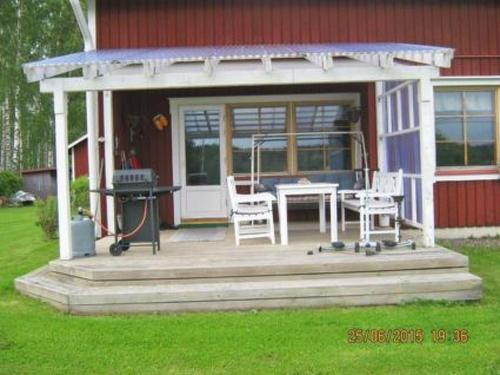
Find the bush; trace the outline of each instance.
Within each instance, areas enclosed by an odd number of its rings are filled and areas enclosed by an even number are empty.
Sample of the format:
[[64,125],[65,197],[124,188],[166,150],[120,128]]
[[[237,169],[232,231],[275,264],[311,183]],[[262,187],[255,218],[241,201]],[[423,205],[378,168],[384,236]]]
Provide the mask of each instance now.
[[37,220],[36,224],[41,227],[47,238],[52,239],[57,238],[58,226],[57,201],[54,196],[50,196],[44,201],[40,200],[35,203],[37,211]]
[[89,181],[87,176],[81,176],[73,181],[71,185],[71,202],[74,209],[81,207],[87,210],[90,208],[89,199]]
[[0,174],[0,196],[4,196],[9,197],[17,191],[22,189],[22,180],[20,176],[12,172],[8,171],[2,171]]

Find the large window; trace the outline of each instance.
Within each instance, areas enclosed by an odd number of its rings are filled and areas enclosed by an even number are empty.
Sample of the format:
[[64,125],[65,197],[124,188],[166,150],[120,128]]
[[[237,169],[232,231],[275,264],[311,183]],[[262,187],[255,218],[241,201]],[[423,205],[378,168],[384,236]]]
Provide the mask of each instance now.
[[350,130],[349,126],[344,126],[342,121],[343,109],[341,105],[328,104],[326,105],[299,105],[295,107],[296,133],[310,133],[306,135],[298,135],[296,140],[297,148],[297,168],[299,172],[312,171],[323,171],[351,169],[351,141],[349,135],[338,135],[324,134],[325,132]]
[[[333,135],[323,134],[326,132],[351,130],[351,124],[344,120],[345,103],[297,103],[289,102],[284,104],[274,105],[229,106],[230,121],[232,173],[241,174],[249,174],[251,169],[251,135],[263,134],[267,135],[259,139],[258,146],[260,150],[260,167],[262,173],[280,173],[295,174],[303,172],[319,172],[352,169],[352,160],[351,137],[347,135]],[[311,133],[306,135],[286,135],[289,133]]]
[[495,104],[495,89],[486,89],[484,90],[470,90],[438,91],[435,95],[436,150],[437,165],[443,167],[452,166],[487,166],[496,164],[496,143],[497,131]]
[[[255,134],[275,134],[287,132],[287,106],[253,106],[251,107],[235,107],[231,108],[232,123],[232,151],[233,173],[249,173],[251,168],[251,137]],[[283,172],[287,170],[288,161],[287,158],[288,138],[281,136],[277,136],[274,138],[265,138],[260,145],[261,172]]]

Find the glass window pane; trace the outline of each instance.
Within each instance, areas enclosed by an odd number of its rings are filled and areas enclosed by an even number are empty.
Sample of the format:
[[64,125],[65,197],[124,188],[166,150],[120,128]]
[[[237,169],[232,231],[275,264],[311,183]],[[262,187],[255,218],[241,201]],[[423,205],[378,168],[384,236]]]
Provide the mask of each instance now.
[[350,150],[342,149],[328,149],[327,152],[328,165],[330,170],[347,170],[352,169],[351,164],[351,155]]
[[494,142],[469,142],[468,145],[468,165],[495,165],[494,157],[495,158],[494,146]]
[[341,119],[343,114],[343,107],[340,105],[328,104],[330,105],[301,105],[296,107],[295,115],[296,119],[296,126],[297,132],[303,132],[326,131],[333,130],[335,121]]
[[490,117],[469,117],[467,120],[467,133],[468,141],[494,141],[495,137],[495,123],[494,118]]
[[464,141],[463,126],[463,122],[462,118],[436,118],[436,140],[439,141],[449,140],[456,141]]
[[468,115],[481,114],[493,114],[494,110],[493,102],[494,98],[493,92],[489,91],[479,92],[481,91],[467,91],[464,93],[465,97],[465,102],[466,112]]
[[[350,137],[342,135],[302,135],[297,137],[298,159],[298,171],[318,171],[329,170],[350,169],[351,163]],[[301,105],[297,106],[295,115],[297,132],[328,132],[342,129],[338,124],[338,120],[342,120],[344,109],[343,105],[328,104],[323,105]]]
[[[287,113],[286,106],[271,106],[267,107],[238,107],[232,109],[233,137],[232,141],[233,159],[233,173],[250,173],[251,165],[251,136],[257,134],[267,134],[286,133]],[[287,170],[287,156],[288,138],[283,136],[279,136],[273,139],[267,137],[262,139],[263,143],[260,145],[261,155],[261,171],[270,172],[281,172]],[[276,161],[271,157],[276,155]]]
[[327,141],[327,145],[330,147],[334,147],[349,148],[350,146],[351,137],[348,135],[328,135]]
[[251,169],[251,155],[250,151],[246,152],[234,152],[233,150],[233,172],[236,173],[248,173]]
[[436,115],[458,115],[462,113],[462,96],[461,92],[435,92],[435,109]]
[[184,112],[185,130],[186,162],[186,177],[187,185],[220,185],[220,161],[219,112],[215,110],[194,110]]
[[465,165],[465,151],[463,143],[437,143],[436,151],[437,165],[440,166],[461,166]]
[[[260,160],[261,158],[261,172],[278,172],[287,170],[287,154],[286,150],[284,151],[261,151]],[[251,169],[249,167],[248,171]]]
[[296,138],[297,145],[299,149],[308,148],[323,148],[327,143],[327,137],[323,135],[297,135]]
[[298,150],[298,171],[319,171],[324,170],[324,155],[323,150]]

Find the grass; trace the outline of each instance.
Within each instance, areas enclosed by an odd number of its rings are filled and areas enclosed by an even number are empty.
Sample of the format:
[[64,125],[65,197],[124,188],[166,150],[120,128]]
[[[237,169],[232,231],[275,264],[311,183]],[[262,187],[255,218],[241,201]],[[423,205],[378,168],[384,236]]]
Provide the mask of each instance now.
[[[462,246],[459,250],[469,256],[472,272],[484,278],[485,296],[481,302],[469,303],[422,302],[392,307],[344,308],[197,314],[89,317],[70,316],[56,311],[43,303],[18,295],[13,288],[14,278],[42,265],[56,256],[56,242],[45,240],[40,230],[34,224],[34,208],[0,209],[0,374],[251,374],[316,374],[355,373],[386,374],[390,373],[427,374],[500,374],[500,251],[495,240],[483,248],[479,242]],[[352,328],[380,329],[419,328],[424,329],[425,337],[423,344],[347,344],[347,331]],[[430,332],[440,328],[450,331],[459,328],[468,330],[470,340],[466,343],[454,343],[450,337],[442,344],[432,342]]]

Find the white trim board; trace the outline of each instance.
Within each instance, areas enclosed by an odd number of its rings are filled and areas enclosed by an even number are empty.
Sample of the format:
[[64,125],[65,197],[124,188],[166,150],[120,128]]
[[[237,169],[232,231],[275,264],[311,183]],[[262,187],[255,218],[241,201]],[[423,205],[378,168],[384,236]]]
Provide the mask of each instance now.
[[71,143],[71,144],[68,145],[68,149],[71,149],[80,143],[87,139],[88,135],[86,134],[84,135]]
[[451,181],[470,181],[493,180],[500,180],[500,174],[476,174],[472,175],[437,175],[436,177],[436,181],[438,182]]
[[158,74],[152,77],[144,76],[142,69],[133,69],[118,73],[114,73],[92,79],[86,79],[81,77],[44,79],[40,83],[40,92],[50,92],[61,90],[67,92],[133,90],[179,88],[224,87],[273,85],[317,84],[326,83],[351,83],[434,78],[439,77],[439,69],[427,66],[396,66],[389,68],[380,68],[361,63],[351,63],[344,66],[339,65],[334,69],[327,71],[311,67],[309,63],[302,64],[282,62],[275,62],[271,73],[260,69],[260,63],[252,64],[241,64],[221,63],[221,67],[212,75],[208,75],[202,70],[186,70],[185,68],[173,69],[168,73]]
[[456,76],[448,76],[446,77],[441,77],[433,78],[431,79],[433,87],[461,86],[500,86],[500,76],[462,76],[464,77]]
[[314,101],[353,101],[356,105],[360,105],[360,94],[356,92],[347,92],[343,93],[333,93],[311,94],[258,95],[236,96],[223,96],[201,97],[187,97],[169,98],[170,106],[170,112],[173,116],[173,107],[186,106],[213,105],[224,105],[237,104],[254,103],[277,102],[291,102]]

